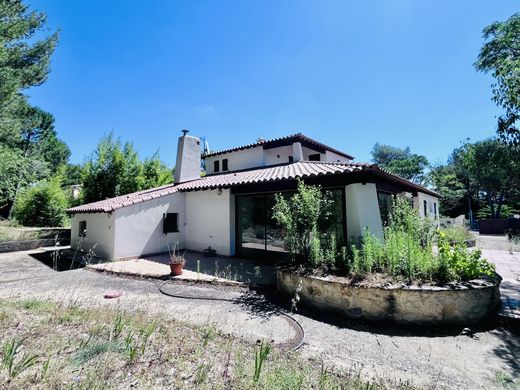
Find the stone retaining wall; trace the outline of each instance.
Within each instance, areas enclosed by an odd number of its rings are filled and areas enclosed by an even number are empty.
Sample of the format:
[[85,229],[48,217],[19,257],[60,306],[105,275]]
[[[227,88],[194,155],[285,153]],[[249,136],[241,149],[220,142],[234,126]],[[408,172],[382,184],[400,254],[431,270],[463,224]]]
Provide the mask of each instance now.
[[0,241],[0,253],[12,252],[36,249],[42,247],[49,247],[55,245],[55,237],[58,235],[59,246],[70,245],[70,229],[62,228],[43,228],[41,229],[32,229],[31,234],[39,238],[24,240],[4,241]]
[[301,303],[317,310],[332,312],[350,318],[371,321],[386,321],[404,324],[445,325],[477,323],[488,319],[496,313],[500,306],[499,282],[495,283],[484,281],[479,281],[455,288],[433,287],[393,287],[389,288],[352,286],[347,284],[322,278],[297,275],[286,270],[277,270],[278,290],[285,295],[294,296],[296,289],[300,284],[301,289],[299,293]]

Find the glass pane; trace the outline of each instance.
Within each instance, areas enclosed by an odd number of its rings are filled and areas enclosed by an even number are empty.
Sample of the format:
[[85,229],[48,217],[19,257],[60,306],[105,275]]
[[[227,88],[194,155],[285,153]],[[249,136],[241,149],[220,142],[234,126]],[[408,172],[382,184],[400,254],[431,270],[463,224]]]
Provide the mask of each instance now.
[[239,241],[242,248],[251,249],[256,249],[265,250],[265,246],[264,201],[263,196],[243,196],[245,197],[239,197]]
[[284,252],[288,252],[284,244],[284,235],[282,229],[273,218],[273,208],[275,204],[275,195],[270,194],[265,197],[266,205],[266,249],[269,251]]

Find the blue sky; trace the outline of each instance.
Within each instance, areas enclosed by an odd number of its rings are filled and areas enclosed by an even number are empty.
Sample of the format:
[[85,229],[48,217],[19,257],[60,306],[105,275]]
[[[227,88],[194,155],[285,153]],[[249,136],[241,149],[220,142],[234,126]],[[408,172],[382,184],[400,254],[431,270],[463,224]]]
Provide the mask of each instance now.
[[31,7],[47,12],[50,28],[61,28],[61,40],[53,58],[52,71],[45,85],[28,91],[31,101],[54,114],[58,133],[72,149],[71,162],[79,163],[91,152],[102,135],[112,130],[124,140],[132,140],[143,157],[158,151],[167,164],[174,165],[177,138],[184,127],[193,134],[206,137],[212,150],[254,142],[258,137],[269,138],[300,132],[356,156],[356,161],[368,161],[374,142],[410,147],[414,152],[426,155],[433,162],[441,162],[464,138],[481,139],[494,134],[498,110],[491,100],[491,77],[476,72],[472,65],[482,44],[481,29],[495,20],[505,20],[518,10],[518,2],[510,0],[436,0],[310,1],[297,0],[173,1],[90,0],[86,1],[29,0]]

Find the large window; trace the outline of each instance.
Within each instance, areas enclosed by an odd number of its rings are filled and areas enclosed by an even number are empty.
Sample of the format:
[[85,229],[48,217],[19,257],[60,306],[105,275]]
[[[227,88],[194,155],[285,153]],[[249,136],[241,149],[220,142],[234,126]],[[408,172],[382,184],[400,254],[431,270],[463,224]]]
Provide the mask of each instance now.
[[393,195],[389,193],[382,192],[378,192],[378,200],[380,213],[383,226],[387,226],[389,218],[391,212],[393,199]]
[[[275,194],[255,194],[253,195],[243,195],[237,196],[236,206],[237,210],[237,253],[239,256],[252,257],[259,256],[265,259],[265,251],[281,253],[287,252],[284,242],[284,231],[273,218],[273,208],[275,204]],[[330,194],[333,200],[333,207],[332,216],[325,226],[319,226],[320,230],[325,230],[330,234],[334,233],[336,237],[336,241],[340,246],[344,241],[344,210],[343,206],[344,200],[342,190],[331,190]],[[293,193],[286,192],[282,194],[289,198]]]

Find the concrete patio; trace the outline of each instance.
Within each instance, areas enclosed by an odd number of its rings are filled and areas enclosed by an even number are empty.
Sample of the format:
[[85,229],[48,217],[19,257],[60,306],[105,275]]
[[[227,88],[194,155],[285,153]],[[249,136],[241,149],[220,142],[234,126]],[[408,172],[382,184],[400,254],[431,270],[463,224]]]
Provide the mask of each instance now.
[[[207,257],[197,252],[185,252],[186,263],[182,275],[171,278],[178,280],[208,282],[217,282],[223,284],[242,284],[267,285],[276,283],[276,271],[274,265],[239,258]],[[150,256],[145,256],[141,258],[104,263],[87,265],[87,268],[102,272],[106,272],[123,275],[156,278],[164,278],[170,275],[169,259],[169,253]]]

